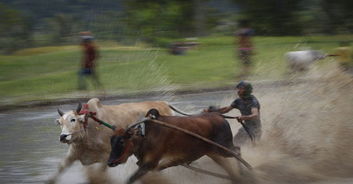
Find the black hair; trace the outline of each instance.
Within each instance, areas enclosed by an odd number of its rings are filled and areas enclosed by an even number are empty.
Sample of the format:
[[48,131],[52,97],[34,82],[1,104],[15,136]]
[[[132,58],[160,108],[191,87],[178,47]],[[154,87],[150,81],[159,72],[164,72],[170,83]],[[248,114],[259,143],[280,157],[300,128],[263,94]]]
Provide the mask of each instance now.
[[252,93],[253,89],[252,85],[249,83],[244,81],[240,81],[236,86],[236,89],[243,88],[245,89],[245,95],[250,95]]

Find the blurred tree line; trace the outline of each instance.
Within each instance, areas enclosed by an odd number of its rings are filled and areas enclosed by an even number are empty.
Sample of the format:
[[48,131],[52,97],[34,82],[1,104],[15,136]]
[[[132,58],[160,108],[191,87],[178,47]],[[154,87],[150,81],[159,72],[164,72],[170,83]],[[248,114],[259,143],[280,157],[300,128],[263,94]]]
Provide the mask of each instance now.
[[161,45],[168,43],[168,40],[178,38],[204,36],[212,34],[231,35],[237,27],[237,21],[241,19],[248,19],[258,35],[277,35],[330,34],[349,34],[353,32],[353,0],[347,0],[237,0],[99,0],[49,0],[0,0],[0,49],[2,53],[10,53],[18,49],[35,46],[68,44],[77,43],[78,32],[86,30],[92,31],[96,37],[102,40],[114,40],[127,44],[142,41],[154,44]]
[[262,0],[232,0],[240,6],[242,11],[241,14],[250,20],[257,33],[263,35],[291,35],[314,34],[348,34],[353,33],[353,10],[353,0]]

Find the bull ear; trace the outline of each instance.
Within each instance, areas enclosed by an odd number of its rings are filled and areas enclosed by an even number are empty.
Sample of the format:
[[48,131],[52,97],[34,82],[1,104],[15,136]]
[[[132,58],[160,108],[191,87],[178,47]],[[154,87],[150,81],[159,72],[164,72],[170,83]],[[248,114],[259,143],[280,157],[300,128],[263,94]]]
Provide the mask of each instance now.
[[84,122],[85,120],[85,115],[79,115],[78,118],[79,122]]
[[82,104],[79,102],[78,106],[76,110],[77,114],[78,113],[80,112],[82,108]]
[[63,116],[65,114],[59,109],[57,109],[58,112],[60,116]]
[[148,117],[152,119],[157,119],[160,115],[158,110],[154,108],[151,109],[147,112],[145,117]]

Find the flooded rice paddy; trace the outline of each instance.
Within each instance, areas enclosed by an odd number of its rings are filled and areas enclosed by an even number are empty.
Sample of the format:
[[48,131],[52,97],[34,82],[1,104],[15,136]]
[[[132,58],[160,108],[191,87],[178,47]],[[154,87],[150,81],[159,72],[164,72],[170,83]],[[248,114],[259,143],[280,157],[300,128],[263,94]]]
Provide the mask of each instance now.
[[[256,146],[250,145],[242,147],[242,155],[254,168],[252,179],[241,178],[237,183],[276,183],[280,184],[293,183],[307,183],[324,184],[335,183],[344,184],[353,183],[353,81],[352,76],[344,74],[335,69],[327,72],[315,70],[308,74],[307,82],[295,82],[297,79],[287,78],[290,82],[286,85],[280,84],[261,85],[260,83],[254,83],[254,94],[261,103],[261,117],[263,125],[263,138]],[[56,126],[54,120],[59,117],[55,109],[59,108],[66,111],[75,108],[77,104],[69,104],[65,105],[44,107],[11,111],[0,113],[0,183],[43,183],[55,172],[59,163],[65,156],[68,146],[59,142],[60,127]],[[197,113],[209,105],[228,106],[236,96],[232,90],[225,91],[209,92],[195,94],[155,96],[151,97],[102,101],[103,104],[117,104],[127,102],[150,100],[165,100],[182,110],[191,113]],[[157,175],[145,179],[145,183],[211,183],[230,183],[229,181],[193,172],[183,167],[176,167],[168,169]],[[123,183],[132,173],[137,168],[135,164],[136,159],[132,158],[125,164],[109,170],[109,175],[115,183]],[[77,184],[87,182],[82,165],[77,162],[60,177],[58,183],[68,183]],[[192,165],[219,173],[223,171],[207,158],[203,158]],[[233,120],[229,120],[234,135],[240,125]],[[234,110],[228,115],[239,115],[238,111]]]

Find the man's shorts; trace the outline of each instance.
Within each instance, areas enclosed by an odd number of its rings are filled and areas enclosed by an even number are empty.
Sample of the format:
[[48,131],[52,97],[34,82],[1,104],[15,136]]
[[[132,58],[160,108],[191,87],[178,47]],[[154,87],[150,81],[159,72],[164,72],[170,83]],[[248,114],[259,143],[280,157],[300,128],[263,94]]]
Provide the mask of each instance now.
[[78,73],[81,75],[90,75],[94,73],[94,71],[92,69],[88,68],[85,68],[81,69],[82,70]]
[[251,65],[252,63],[250,58],[252,54],[252,50],[248,49],[249,50],[244,50],[240,49],[239,52],[239,57],[242,63],[242,64],[247,65]]

